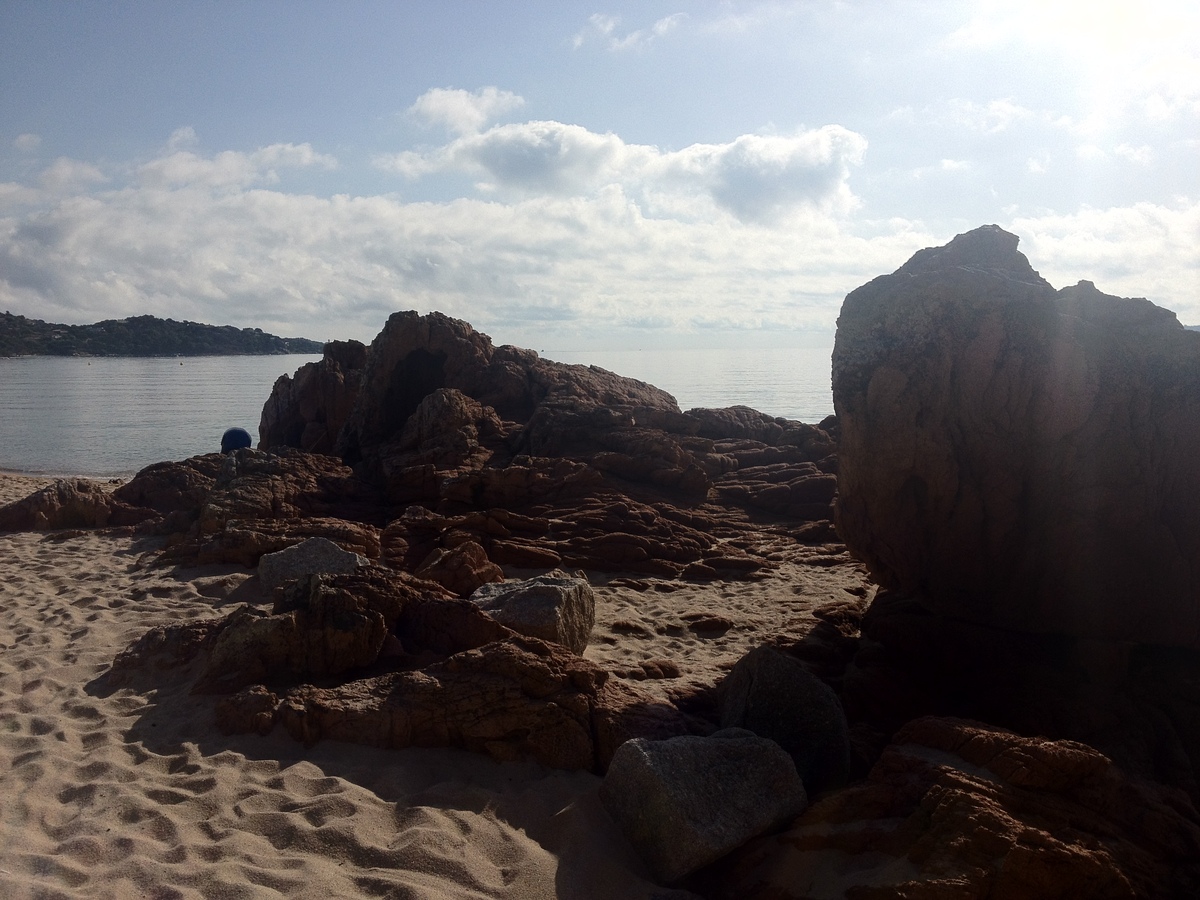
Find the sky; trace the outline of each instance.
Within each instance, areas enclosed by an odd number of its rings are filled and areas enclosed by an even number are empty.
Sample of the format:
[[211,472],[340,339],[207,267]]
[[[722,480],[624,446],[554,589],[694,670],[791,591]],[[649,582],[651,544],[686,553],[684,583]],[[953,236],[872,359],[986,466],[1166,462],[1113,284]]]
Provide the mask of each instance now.
[[866,2],[566,2],[166,0],[115,2],[0,0],[0,309],[52,322],[81,323],[145,314],[315,338],[371,340],[394,310],[443,311],[504,342],[537,349],[619,349],[631,346],[770,347],[829,344],[844,294],[962,232],[993,222],[1016,234],[1033,266],[1057,288],[1088,279],[1108,293],[1146,297],[1200,324],[1200,5],[1192,1]]

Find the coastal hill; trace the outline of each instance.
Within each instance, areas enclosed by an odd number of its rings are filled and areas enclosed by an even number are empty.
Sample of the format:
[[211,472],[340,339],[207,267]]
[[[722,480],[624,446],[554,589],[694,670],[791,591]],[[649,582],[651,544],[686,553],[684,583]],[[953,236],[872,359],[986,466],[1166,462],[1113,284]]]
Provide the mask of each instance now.
[[302,338],[282,338],[256,329],[183,322],[146,315],[117,320],[107,320],[89,325],[66,325],[49,323],[6,312],[0,315],[0,356],[131,356],[136,357],[181,356],[314,354],[322,353],[323,343]]

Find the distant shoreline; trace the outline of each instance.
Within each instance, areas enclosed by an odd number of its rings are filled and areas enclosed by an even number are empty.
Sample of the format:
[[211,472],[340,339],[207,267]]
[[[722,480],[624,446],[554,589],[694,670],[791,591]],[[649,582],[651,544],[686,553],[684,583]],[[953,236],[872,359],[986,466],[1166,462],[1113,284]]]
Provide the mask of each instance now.
[[58,354],[54,353],[26,353],[12,354],[0,353],[0,359],[29,359],[40,358],[73,359],[168,359],[236,357],[315,356],[321,356],[323,351],[308,351],[287,350],[276,352],[214,352],[192,353],[154,354],[89,353]]
[[51,323],[6,312],[0,314],[0,358],[40,357],[81,358],[161,358],[239,356],[268,356],[324,353],[324,343],[304,338],[284,338],[264,332],[259,328],[238,328],[164,319],[146,315],[116,320],[107,320],[89,325],[67,325]]

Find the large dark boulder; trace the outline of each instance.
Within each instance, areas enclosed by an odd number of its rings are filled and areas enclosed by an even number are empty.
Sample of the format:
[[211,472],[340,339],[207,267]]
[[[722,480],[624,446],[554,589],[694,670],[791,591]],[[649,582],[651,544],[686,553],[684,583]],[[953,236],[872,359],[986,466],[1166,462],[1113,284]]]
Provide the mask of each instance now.
[[932,610],[988,625],[1106,639],[1200,647],[1200,348],[1200,334],[1184,330],[1172,313],[1147,301],[1104,295],[1087,281],[1056,292],[1017,250],[1018,238],[992,225],[959,236],[945,247],[923,250],[893,274],[877,278],[847,296],[840,315],[833,359],[834,401],[840,427],[837,516],[839,533],[882,585],[915,593]]
[[762,833],[787,823],[807,806],[806,792],[789,758],[774,742],[734,727],[706,737],[684,735],[663,740],[634,739],[618,747],[599,792],[602,803],[658,879],[669,883],[709,864]]
[[791,756],[797,771],[809,793],[814,795],[843,786],[849,778],[850,746],[847,722],[838,697],[824,682],[806,670],[800,661],[764,644],[752,650],[739,660],[718,688],[722,728],[743,728],[776,742]]

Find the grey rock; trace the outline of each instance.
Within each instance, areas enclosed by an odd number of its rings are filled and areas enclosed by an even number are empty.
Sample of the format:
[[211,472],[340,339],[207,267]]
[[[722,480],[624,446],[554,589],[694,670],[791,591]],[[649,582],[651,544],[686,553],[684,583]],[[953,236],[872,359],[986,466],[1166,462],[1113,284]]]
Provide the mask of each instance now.
[[750,651],[737,662],[719,688],[722,727],[740,727],[778,743],[790,756],[809,793],[814,795],[843,786],[848,781],[850,747],[847,721],[839,699],[830,687],[805,669],[799,661],[768,646],[760,646]]
[[717,860],[754,837],[785,824],[807,808],[807,796],[789,756],[775,743],[742,729],[726,729],[706,738],[690,735],[661,740],[635,739],[623,743],[616,752],[599,791],[600,800],[659,881],[673,882]]
[[287,581],[306,575],[319,573],[336,574],[348,573],[369,562],[362,555],[345,550],[326,538],[314,537],[276,552],[263,555],[259,561],[258,572],[264,590],[268,592]]
[[517,632],[557,643],[580,655],[586,649],[595,620],[595,597],[590,585],[584,578],[552,573],[525,580],[486,584],[474,591],[469,599],[501,623]]

